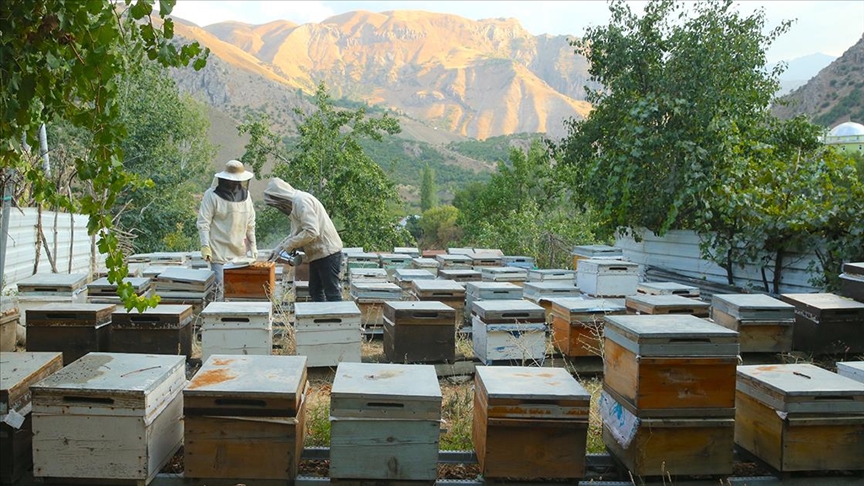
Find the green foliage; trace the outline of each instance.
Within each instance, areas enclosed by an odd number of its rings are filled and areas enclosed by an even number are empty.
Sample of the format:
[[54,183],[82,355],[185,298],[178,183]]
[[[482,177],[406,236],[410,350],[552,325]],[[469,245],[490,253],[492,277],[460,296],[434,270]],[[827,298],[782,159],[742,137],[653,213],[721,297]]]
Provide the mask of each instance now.
[[420,203],[421,211],[426,211],[434,207],[438,204],[437,187],[435,180],[435,172],[428,165],[424,167],[422,174]]
[[[152,21],[153,0],[124,0],[125,10],[102,0],[24,0],[0,2],[0,89],[4,94],[0,100],[0,136],[5,142],[0,149],[4,179],[11,177],[16,184],[26,181],[36,203],[83,212],[89,216],[88,233],[99,236],[98,250],[105,254],[109,281],[118,284],[118,293],[128,309],[154,305],[157,299],[138,298],[129,283],[121,281],[128,273],[117,235],[113,231],[112,209],[125,188],[142,186],[143,180],[123,170],[122,143],[127,134],[118,101],[122,94],[118,77],[146,57],[167,66],[181,67],[191,62],[197,70],[204,66],[208,52],[195,43],[178,47],[172,43],[173,22],[169,17],[174,1],[161,1],[158,14],[162,21],[161,28]],[[50,124],[63,120],[90,133],[87,156],[78,157],[75,163],[77,182],[89,188],[79,199],[59,189],[19,142],[23,136],[29,145],[35,145],[36,130],[43,123]]]
[[505,135],[492,137],[482,140],[471,140],[459,142],[451,142],[446,148],[468,157],[478,160],[496,164],[502,161],[508,160],[511,149],[515,143],[527,146],[534,141],[543,139],[541,135],[537,134],[519,133],[521,134]]
[[266,118],[249,121],[240,126],[241,133],[250,133],[252,137],[243,158],[259,171],[269,156],[276,159],[273,175],[282,178],[298,189],[312,193],[322,202],[336,225],[346,247],[361,246],[372,251],[387,251],[410,242],[410,235],[397,226],[394,211],[399,205],[399,199],[393,183],[376,163],[363,151],[359,141],[364,138],[380,141],[387,135],[398,133],[400,128],[396,120],[385,113],[381,118],[369,119],[363,107],[354,111],[336,109],[325,87],[322,83],[314,96],[315,110],[308,114],[297,110],[299,136],[292,147],[285,152],[280,140],[271,132]]
[[833,94],[839,101],[828,111],[818,116],[814,120],[815,123],[825,126],[831,126],[839,121],[848,120],[857,120],[864,119],[864,90],[860,87],[855,87],[849,93],[839,97],[835,91]]
[[458,209],[453,206],[447,205],[440,205],[423,212],[419,220],[419,224],[422,236],[418,240],[419,246],[424,249],[445,249],[454,242],[460,240],[463,232],[457,223],[460,213]]

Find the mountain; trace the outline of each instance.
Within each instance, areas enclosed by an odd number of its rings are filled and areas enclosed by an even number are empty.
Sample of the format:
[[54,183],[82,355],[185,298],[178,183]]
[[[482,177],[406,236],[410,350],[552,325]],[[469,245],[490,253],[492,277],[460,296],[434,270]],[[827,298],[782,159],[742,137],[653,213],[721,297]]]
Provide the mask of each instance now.
[[228,21],[203,28],[176,18],[175,34],[182,39],[196,40],[212,50],[208,65],[203,71],[178,73],[178,84],[190,91],[202,91],[207,102],[228,114],[245,108],[260,109],[287,123],[293,108],[304,106],[303,96],[313,93],[318,83],[324,82],[332,96],[389,109],[394,113],[419,122],[430,130],[478,139],[517,133],[546,133],[554,137],[565,135],[563,120],[584,117],[591,107],[584,99],[584,85],[588,82],[587,61],[574,53],[566,36],[532,36],[514,19],[470,20],[453,15],[414,11],[394,11],[379,13],[357,11],[331,17],[319,23],[297,24],[281,20],[257,26]]
[[[809,55],[786,61],[786,69],[779,77],[781,87],[777,95],[784,95],[805,84],[827,66],[837,58],[823,53],[815,53]],[[769,71],[773,69],[777,63],[766,66]]]
[[832,127],[842,122],[851,120],[861,122],[864,118],[864,35],[861,39],[804,85],[785,96],[781,97],[772,108],[772,112],[781,119],[788,119],[800,114],[807,114],[815,123],[828,127]]

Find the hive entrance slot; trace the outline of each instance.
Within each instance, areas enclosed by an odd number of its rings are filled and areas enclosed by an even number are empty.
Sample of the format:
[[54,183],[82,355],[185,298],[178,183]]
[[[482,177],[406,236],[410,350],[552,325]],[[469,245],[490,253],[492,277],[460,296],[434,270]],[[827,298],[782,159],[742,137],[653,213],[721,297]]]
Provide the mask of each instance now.
[[63,396],[63,403],[80,404],[88,404],[109,405],[113,405],[115,401],[111,398],[103,397],[92,397],[70,396]]

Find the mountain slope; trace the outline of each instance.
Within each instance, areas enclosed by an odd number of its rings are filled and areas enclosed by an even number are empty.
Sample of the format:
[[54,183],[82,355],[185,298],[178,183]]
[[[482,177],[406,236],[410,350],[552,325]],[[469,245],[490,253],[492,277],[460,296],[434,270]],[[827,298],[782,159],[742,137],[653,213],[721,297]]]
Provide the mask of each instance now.
[[[826,54],[818,53],[814,53],[809,55],[786,61],[786,69],[779,77],[781,87],[778,95],[785,95],[805,84],[837,58]],[[777,64],[771,64],[767,66],[769,71],[774,68]]]

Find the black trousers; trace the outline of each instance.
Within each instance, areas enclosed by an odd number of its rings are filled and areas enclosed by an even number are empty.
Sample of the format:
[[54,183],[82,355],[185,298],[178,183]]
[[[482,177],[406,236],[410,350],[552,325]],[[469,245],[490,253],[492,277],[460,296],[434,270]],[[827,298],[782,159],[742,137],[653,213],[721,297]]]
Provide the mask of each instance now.
[[342,301],[342,295],[339,276],[341,267],[342,256],[342,252],[337,252],[326,257],[309,262],[309,290],[312,301],[316,302],[335,301]]

